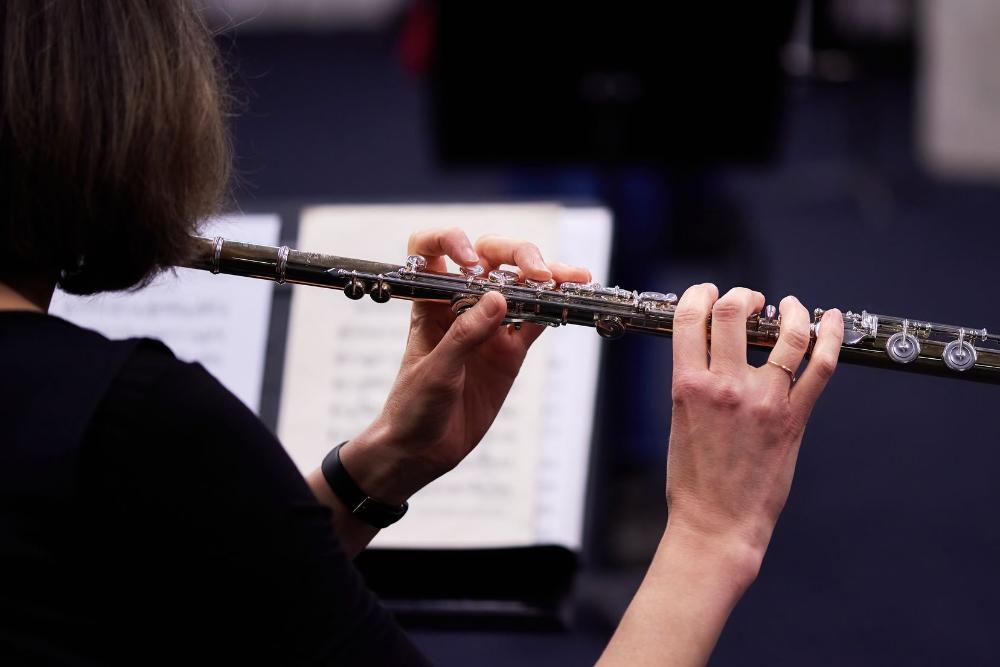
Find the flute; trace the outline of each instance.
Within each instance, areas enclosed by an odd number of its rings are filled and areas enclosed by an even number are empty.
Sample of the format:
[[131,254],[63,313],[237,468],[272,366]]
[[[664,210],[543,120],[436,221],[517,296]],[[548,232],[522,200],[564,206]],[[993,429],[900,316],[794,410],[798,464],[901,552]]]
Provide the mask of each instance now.
[[[342,290],[348,298],[356,300],[368,295],[379,304],[394,298],[447,303],[457,315],[472,307],[486,292],[497,291],[508,301],[504,324],[519,327],[526,322],[556,327],[572,324],[592,327],[605,339],[617,339],[629,331],[670,337],[678,298],[675,293],[639,292],[591,283],[521,280],[518,273],[498,268],[484,275],[482,267],[462,267],[459,274],[426,270],[426,258],[413,254],[399,265],[299,251],[285,246],[277,247],[198,237],[194,256],[183,266],[218,273]],[[1000,384],[1000,336],[981,330],[871,313],[846,311],[840,358],[844,362]],[[746,327],[748,347],[772,349],[779,335],[780,317],[774,305],[768,305],[759,313],[749,316]],[[816,308],[810,330],[811,348],[824,310]]]

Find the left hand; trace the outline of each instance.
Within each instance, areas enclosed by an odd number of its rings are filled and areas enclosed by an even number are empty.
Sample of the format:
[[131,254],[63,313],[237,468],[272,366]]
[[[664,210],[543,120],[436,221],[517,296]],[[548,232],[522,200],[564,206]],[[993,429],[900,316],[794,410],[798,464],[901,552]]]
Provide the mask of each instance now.
[[[458,464],[478,444],[495,419],[517,375],[528,349],[545,327],[526,323],[519,329],[500,326],[506,312],[506,300],[498,292],[489,292],[460,317],[456,317],[448,304],[427,302],[413,303],[409,336],[399,373],[381,413],[371,425],[341,449],[343,464],[367,494],[385,502],[399,503]],[[589,282],[590,271],[558,263],[546,263],[537,247],[529,242],[494,236],[481,237],[473,246],[463,231],[457,228],[420,231],[410,236],[407,253],[424,255],[429,271],[446,271],[445,255],[462,266],[481,265],[487,272],[503,264],[516,266],[524,279]]]

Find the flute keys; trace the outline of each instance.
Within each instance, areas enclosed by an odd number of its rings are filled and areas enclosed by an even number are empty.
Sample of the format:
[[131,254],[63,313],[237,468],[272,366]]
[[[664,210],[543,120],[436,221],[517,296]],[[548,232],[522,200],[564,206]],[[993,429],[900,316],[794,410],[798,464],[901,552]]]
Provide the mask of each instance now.
[[974,346],[965,341],[960,336],[960,338],[947,344],[944,349],[942,357],[945,363],[950,369],[960,372],[966,371],[974,366],[977,360],[977,352]]
[[470,295],[459,295],[453,299],[451,308],[455,315],[461,315],[474,306],[475,306],[479,299],[479,297]]
[[886,351],[889,357],[896,363],[905,364],[912,362],[919,356],[921,349],[920,343],[914,335],[905,331],[901,331],[890,336],[886,343]]
[[473,266],[460,266],[459,269],[461,274],[470,280],[473,280],[481,277],[485,270],[482,266],[477,264]]
[[910,324],[908,320],[904,319],[902,323],[902,330],[889,337],[886,343],[886,351],[891,360],[897,363],[904,364],[912,362],[919,356],[921,348],[918,340],[914,335],[909,332]]
[[595,327],[599,335],[603,338],[609,340],[617,339],[623,336],[625,332],[625,327],[620,317],[616,316],[595,316]]
[[593,297],[598,291],[603,289],[602,284],[595,282],[580,283],[578,282],[564,282],[559,287],[560,291],[570,295]]
[[488,277],[490,281],[502,285],[516,284],[519,279],[519,275],[515,272],[509,270],[497,269],[490,272]]
[[608,301],[613,301],[625,304],[631,304],[636,302],[638,298],[638,293],[615,286],[613,287],[600,287],[595,290],[595,296]]
[[410,255],[406,258],[405,265],[405,269],[409,272],[417,272],[426,268],[427,262],[423,256],[419,255]]
[[344,288],[344,293],[349,299],[358,300],[364,296],[366,290],[364,282],[358,278],[352,277],[346,284]]
[[672,293],[663,293],[648,291],[639,294],[638,297],[641,303],[647,301],[651,302],[664,303],[674,305],[678,302],[678,298],[676,294]]
[[524,285],[529,288],[539,290],[551,290],[555,288],[557,282],[553,279],[549,279],[544,281],[539,281],[531,279],[525,279]]
[[385,303],[389,301],[391,297],[391,286],[380,279],[371,289],[370,296],[373,301],[377,303]]
[[569,294],[580,294],[586,287],[588,283],[583,283],[568,281],[562,283],[559,288],[562,292]]
[[650,312],[668,311],[675,307],[678,301],[677,295],[673,293],[645,292],[638,294],[637,301],[638,307],[645,311]]

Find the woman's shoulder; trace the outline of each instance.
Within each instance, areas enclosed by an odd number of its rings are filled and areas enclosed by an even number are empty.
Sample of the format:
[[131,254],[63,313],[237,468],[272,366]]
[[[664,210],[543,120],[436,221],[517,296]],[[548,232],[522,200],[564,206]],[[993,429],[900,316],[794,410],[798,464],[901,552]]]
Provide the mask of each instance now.
[[32,311],[2,311],[0,315],[0,348],[8,353],[2,357],[3,365],[12,368],[20,364],[29,364],[37,372],[49,367],[55,367],[69,374],[76,368],[93,376],[91,368],[102,367],[112,376],[134,357],[140,362],[163,364],[180,363],[164,343],[148,338],[132,338],[113,340],[98,332],[83,327],[56,316]]
[[26,443],[38,441],[65,454],[76,450],[80,442],[105,400],[122,378],[126,380],[142,373],[142,368],[165,368],[180,363],[163,344],[147,339],[112,341],[97,333],[77,326],[58,318],[35,312],[0,312],[0,414],[15,440]]
[[120,423],[141,423],[156,432],[168,432],[179,434],[191,428],[204,432],[207,421],[220,422],[220,427],[231,429],[241,427],[256,430],[263,427],[253,412],[248,408],[206,369],[200,363],[181,360],[161,341],[149,338],[137,338],[118,342],[126,354],[105,395],[101,411],[102,418],[116,420]]

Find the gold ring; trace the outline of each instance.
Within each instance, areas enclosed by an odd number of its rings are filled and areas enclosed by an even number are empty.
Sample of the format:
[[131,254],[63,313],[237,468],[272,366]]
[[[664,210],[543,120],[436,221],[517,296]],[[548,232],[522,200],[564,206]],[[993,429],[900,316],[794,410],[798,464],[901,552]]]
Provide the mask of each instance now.
[[789,377],[792,384],[794,384],[797,378],[796,378],[792,369],[777,362],[770,359],[766,362],[781,369],[787,373]]

